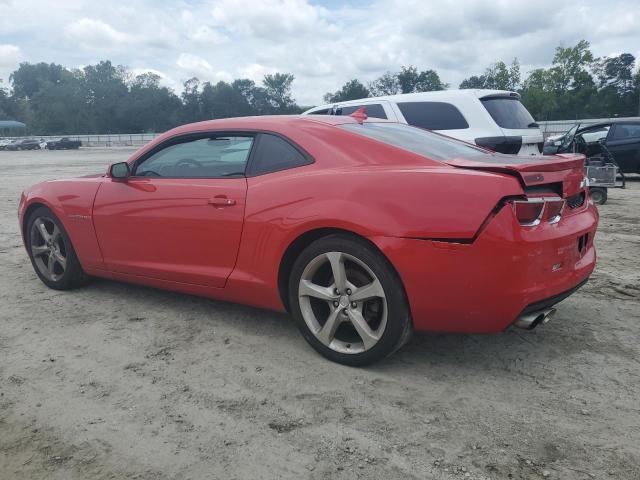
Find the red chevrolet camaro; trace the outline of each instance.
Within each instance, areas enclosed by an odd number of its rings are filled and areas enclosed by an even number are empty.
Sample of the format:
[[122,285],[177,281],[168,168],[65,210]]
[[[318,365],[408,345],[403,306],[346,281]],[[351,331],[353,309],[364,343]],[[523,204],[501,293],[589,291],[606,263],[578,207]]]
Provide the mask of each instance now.
[[404,344],[413,330],[439,332],[499,332],[513,325],[531,329],[548,318],[554,306],[585,282],[595,267],[594,237],[599,215],[585,188],[582,156],[521,157],[496,154],[456,140],[406,125],[356,116],[292,116],[236,118],[189,124],[165,133],[133,154],[126,162],[112,164],[106,174],[40,183],[24,192],[18,209],[24,242],[38,277],[51,288],[68,289],[82,284],[93,275],[292,313],[305,339],[319,352],[334,361],[360,366],[387,356]]

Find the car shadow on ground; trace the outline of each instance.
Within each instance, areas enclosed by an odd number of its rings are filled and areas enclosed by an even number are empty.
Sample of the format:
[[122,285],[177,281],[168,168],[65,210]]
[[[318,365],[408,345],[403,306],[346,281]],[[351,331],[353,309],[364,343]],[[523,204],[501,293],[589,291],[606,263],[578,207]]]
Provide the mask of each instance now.
[[[501,370],[520,369],[519,365],[532,362],[543,369],[551,362],[560,361],[568,355],[600,349],[592,331],[584,326],[595,320],[594,313],[570,299],[563,303],[553,321],[531,332],[510,327],[504,332],[485,334],[415,334],[405,346],[392,355],[367,368],[370,372],[401,374],[410,365],[419,371],[454,366],[462,371]],[[248,306],[102,279],[95,279],[76,293],[91,296],[92,300],[104,303],[107,312],[110,304],[127,305],[121,312],[122,328],[127,328],[127,320],[133,315],[153,317],[155,309],[162,309],[162,327],[173,321],[188,321],[192,329],[201,333],[216,327],[225,329],[240,338],[244,335],[253,336],[268,336],[267,342],[274,342],[278,350],[294,349],[305,356],[304,362],[328,362],[309,347],[300,334],[293,320],[289,315]]]

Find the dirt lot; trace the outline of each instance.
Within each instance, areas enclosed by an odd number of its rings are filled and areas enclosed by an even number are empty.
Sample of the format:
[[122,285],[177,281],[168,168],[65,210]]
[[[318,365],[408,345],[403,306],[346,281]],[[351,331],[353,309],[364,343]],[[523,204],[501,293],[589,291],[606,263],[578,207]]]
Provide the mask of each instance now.
[[639,479],[640,467],[640,177],[626,191],[614,190],[603,208],[597,241],[599,264],[591,282],[561,305],[553,322],[532,332],[515,331],[494,335],[429,335],[417,337],[391,358],[368,369],[349,368],[327,362],[308,347],[287,315],[102,280],[74,292],[49,291],[35,276],[19,238],[16,211],[21,189],[43,179],[103,171],[108,163],[126,158],[130,150],[113,148],[62,152],[0,152],[0,479],[263,479],[279,478],[466,479]]

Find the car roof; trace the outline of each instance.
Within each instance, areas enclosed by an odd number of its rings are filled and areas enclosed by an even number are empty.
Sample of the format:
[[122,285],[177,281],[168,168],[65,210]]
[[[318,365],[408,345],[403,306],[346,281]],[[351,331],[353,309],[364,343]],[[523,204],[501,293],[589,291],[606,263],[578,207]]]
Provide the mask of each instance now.
[[600,122],[588,124],[581,125],[578,131],[581,131],[589,129],[603,127],[614,124],[623,123],[640,124],[640,120],[635,118],[617,118],[604,122]]
[[[331,125],[336,125],[352,123],[358,123],[357,120],[349,116],[340,116],[318,115],[311,116],[305,115],[271,115],[267,116],[236,117],[203,121],[184,125],[175,128],[166,133],[174,132],[172,134],[185,133],[191,131],[197,131],[222,129],[259,130],[277,130],[281,128],[293,127],[305,124],[309,125],[315,123]],[[390,121],[382,119],[372,118],[366,121],[381,123]]]
[[[262,131],[278,133],[285,135],[289,134],[294,130],[303,128],[307,130],[317,127],[321,127],[360,123],[355,119],[349,116],[305,115],[272,115],[268,116],[258,116],[236,117],[203,121],[179,126],[160,135],[133,154],[130,158],[137,158],[169,138],[181,135],[204,133],[211,131],[227,131],[234,132],[251,131],[258,132]],[[383,119],[369,118],[366,123],[395,123]]]
[[374,97],[369,97],[352,100],[338,102],[334,102],[317,106],[304,112],[304,113],[318,109],[329,108],[336,104],[373,103],[376,101],[389,101],[397,103],[421,101],[450,101],[463,98],[483,98],[497,96],[501,96],[520,99],[520,95],[516,92],[504,90],[476,89],[462,89],[460,90],[446,90],[390,95]]

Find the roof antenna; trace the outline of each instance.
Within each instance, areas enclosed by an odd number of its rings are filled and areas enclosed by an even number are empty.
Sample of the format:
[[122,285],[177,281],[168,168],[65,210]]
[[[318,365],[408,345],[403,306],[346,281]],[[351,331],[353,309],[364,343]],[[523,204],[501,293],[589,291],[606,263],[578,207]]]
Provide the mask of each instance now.
[[363,105],[351,114],[349,116],[354,119],[358,122],[362,124],[368,117],[366,113],[366,109]]

